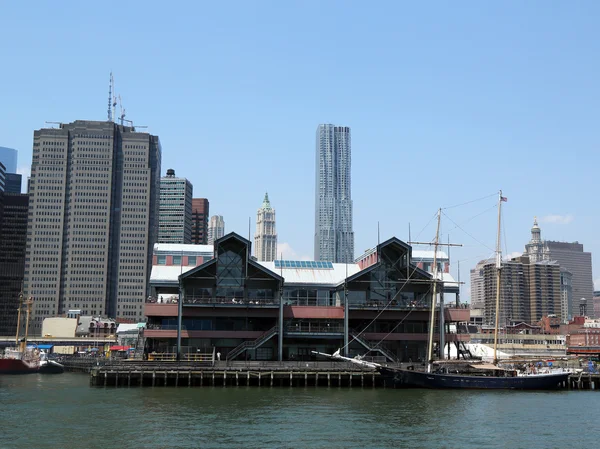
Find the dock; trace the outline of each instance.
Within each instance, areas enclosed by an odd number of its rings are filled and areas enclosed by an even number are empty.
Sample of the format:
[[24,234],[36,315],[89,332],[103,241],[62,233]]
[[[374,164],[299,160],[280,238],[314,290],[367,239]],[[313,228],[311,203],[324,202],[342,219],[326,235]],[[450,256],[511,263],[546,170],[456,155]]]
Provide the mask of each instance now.
[[[150,362],[133,360],[88,367],[90,374],[90,385],[96,387],[258,387],[328,387],[351,388],[393,388],[393,384],[387,385],[385,381],[375,370],[364,370],[354,364],[341,362],[222,362],[199,364],[180,362]],[[575,390],[600,390],[600,374],[582,372],[571,375],[564,389]]]
[[363,370],[353,364],[338,362],[246,362],[215,363],[213,367],[192,364],[141,362],[123,362],[118,364],[108,364],[104,366],[92,367],[90,373],[90,385],[102,387],[192,387],[215,386],[229,387],[234,386],[279,387],[343,387],[347,388],[358,387],[364,388],[387,387],[378,372],[371,370]]

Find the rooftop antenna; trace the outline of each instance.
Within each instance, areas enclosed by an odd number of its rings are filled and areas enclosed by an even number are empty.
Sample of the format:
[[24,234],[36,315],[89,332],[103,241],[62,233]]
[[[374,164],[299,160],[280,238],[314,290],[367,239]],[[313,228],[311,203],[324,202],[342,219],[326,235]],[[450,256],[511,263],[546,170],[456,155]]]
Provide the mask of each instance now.
[[252,241],[250,240],[251,236],[251,217],[249,217],[248,222],[248,241]]
[[114,83],[114,79],[112,71],[110,73],[109,84],[108,105],[107,113],[109,122],[113,122],[113,111],[114,105],[113,101]]
[[125,114],[125,109],[123,108],[121,96],[119,94],[118,99],[120,110],[120,114],[119,118],[121,126],[125,125],[124,124],[126,113]]

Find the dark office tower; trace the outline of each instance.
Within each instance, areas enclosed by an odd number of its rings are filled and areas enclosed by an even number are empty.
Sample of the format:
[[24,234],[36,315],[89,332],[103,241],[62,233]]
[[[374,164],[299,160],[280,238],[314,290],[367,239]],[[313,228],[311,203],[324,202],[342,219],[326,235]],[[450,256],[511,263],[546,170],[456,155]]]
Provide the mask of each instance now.
[[194,198],[192,201],[192,243],[206,245],[208,238],[209,203],[208,199],[204,198]]
[[24,294],[34,299],[33,333],[40,333],[43,318],[65,313],[70,309],[79,309],[84,315],[103,315],[134,320],[142,320],[145,300],[149,293],[148,287],[153,247],[157,240],[161,151],[159,137],[111,122],[76,121],[53,129],[41,129],[34,132],[33,159],[31,168],[27,250],[25,268]]
[[0,193],[0,317],[0,335],[13,335],[16,331],[18,303],[23,283],[27,233],[28,206],[29,198],[26,194]]
[[18,194],[21,193],[22,178],[21,174],[10,173],[6,173],[5,178],[5,184],[4,191],[8,193],[14,193]]

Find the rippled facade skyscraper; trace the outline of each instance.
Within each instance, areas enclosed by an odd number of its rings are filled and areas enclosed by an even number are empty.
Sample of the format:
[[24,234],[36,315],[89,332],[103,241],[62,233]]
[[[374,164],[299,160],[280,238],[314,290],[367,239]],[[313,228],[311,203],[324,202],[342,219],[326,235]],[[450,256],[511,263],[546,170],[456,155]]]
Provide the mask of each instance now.
[[316,261],[328,261],[336,263],[352,263],[354,259],[354,241],[351,190],[351,135],[349,127],[339,126],[328,124],[320,124],[317,130],[316,141],[316,171],[314,257]]

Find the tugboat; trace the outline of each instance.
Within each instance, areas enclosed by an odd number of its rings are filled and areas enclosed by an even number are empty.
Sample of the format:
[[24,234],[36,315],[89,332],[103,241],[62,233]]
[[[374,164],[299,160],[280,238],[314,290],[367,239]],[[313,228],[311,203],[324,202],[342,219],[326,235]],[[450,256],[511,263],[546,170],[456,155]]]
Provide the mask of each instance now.
[[[19,304],[15,348],[9,348],[5,349],[4,354],[0,356],[0,375],[5,374],[15,375],[18,374],[31,374],[35,373],[46,374],[59,374],[64,372],[64,366],[48,358],[48,354],[35,346],[28,346],[27,342],[29,322],[33,300],[30,298],[24,301],[21,293],[19,300]],[[26,305],[26,315],[25,336],[20,339],[19,336],[22,306]]]
[[477,364],[473,362],[451,365],[434,364],[433,355],[433,338],[435,326],[435,313],[437,294],[438,275],[437,270],[437,252],[439,244],[439,234],[441,215],[441,208],[437,212],[437,230],[434,246],[433,277],[433,290],[429,328],[427,353],[428,357],[426,371],[389,367],[379,364],[365,361],[358,358],[350,358],[341,356],[339,350],[332,355],[320,353],[316,353],[337,360],[344,360],[379,371],[386,385],[401,388],[411,387],[439,389],[507,389],[540,390],[556,389],[566,385],[570,372],[527,373],[501,367],[498,363],[497,352],[500,293],[502,262],[500,241],[501,231],[501,203],[507,201],[500,190],[498,202],[498,224],[496,246],[496,293],[494,339],[494,359],[493,364]]

